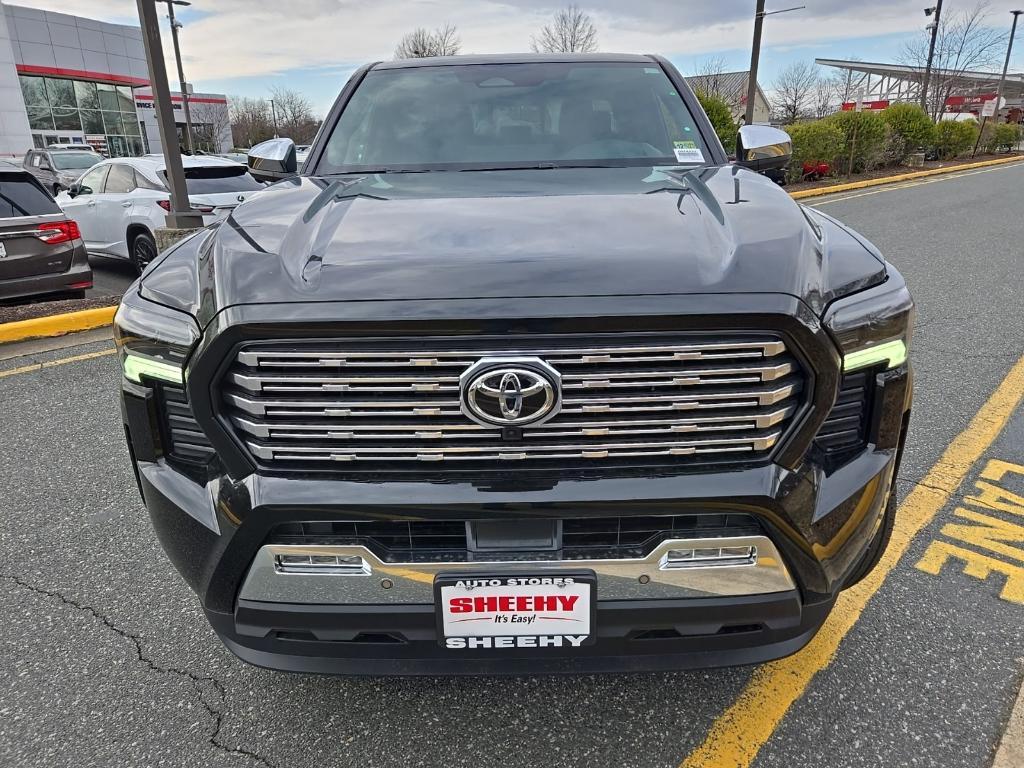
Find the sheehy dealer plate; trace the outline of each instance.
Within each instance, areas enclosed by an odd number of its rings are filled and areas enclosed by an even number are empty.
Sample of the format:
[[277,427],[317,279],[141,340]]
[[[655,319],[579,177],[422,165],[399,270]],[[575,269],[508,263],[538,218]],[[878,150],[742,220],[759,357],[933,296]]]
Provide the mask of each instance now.
[[594,642],[594,631],[596,578],[591,571],[569,574],[512,574],[497,576],[439,574],[435,580],[435,602],[438,618],[438,634],[441,644],[450,649],[578,647]]

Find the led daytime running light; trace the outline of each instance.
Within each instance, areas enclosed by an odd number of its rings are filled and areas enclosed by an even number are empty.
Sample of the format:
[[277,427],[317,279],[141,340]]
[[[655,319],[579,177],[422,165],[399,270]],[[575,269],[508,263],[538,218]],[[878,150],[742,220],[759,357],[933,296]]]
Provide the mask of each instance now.
[[142,377],[161,380],[180,385],[183,383],[183,373],[181,368],[173,364],[146,357],[135,355],[129,352],[123,360],[123,369],[125,377],[137,383],[142,383]]
[[907,346],[903,340],[895,340],[889,342],[847,353],[843,357],[843,370],[848,372],[874,366],[884,362],[887,369],[896,368],[907,361]]

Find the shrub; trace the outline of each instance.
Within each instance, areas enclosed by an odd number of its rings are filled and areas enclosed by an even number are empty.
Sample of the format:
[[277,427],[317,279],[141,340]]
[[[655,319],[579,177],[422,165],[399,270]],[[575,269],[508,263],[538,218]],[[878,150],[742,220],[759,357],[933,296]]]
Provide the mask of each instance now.
[[889,128],[889,132],[886,143],[886,155],[889,162],[902,163],[908,155],[923,147],[930,147],[935,141],[935,124],[924,110],[914,104],[895,104],[885,109],[881,114],[883,120]]
[[788,180],[796,182],[802,178],[805,163],[814,166],[824,163],[829,164],[834,170],[837,159],[841,155],[845,140],[843,132],[836,126],[826,119],[790,125],[784,128],[793,140],[793,155],[788,172]]
[[838,170],[845,172],[849,169],[851,148],[853,152],[853,172],[860,172],[877,167],[884,162],[887,133],[886,123],[879,114],[872,112],[843,111],[830,116],[824,120],[839,129],[843,135],[843,145],[840,155]]
[[719,97],[698,91],[697,96],[700,103],[707,115],[718,137],[728,153],[734,152],[737,132],[737,125],[733,119],[732,112],[728,104]]
[[993,146],[990,151],[1012,151],[1021,140],[1022,131],[1020,126],[1016,124],[999,124],[994,126],[992,133],[992,142]]
[[977,138],[978,128],[976,121],[950,121],[941,121],[936,127],[936,136],[935,145],[939,158],[945,160],[952,159],[972,149]]

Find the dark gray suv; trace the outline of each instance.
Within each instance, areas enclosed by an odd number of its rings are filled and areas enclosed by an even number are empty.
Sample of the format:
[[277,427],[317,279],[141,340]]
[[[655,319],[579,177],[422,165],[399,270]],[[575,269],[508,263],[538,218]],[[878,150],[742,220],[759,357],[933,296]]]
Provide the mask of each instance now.
[[62,190],[68,188],[87,170],[101,161],[103,157],[87,147],[76,147],[72,148],[52,148],[32,150],[26,153],[23,163],[23,168],[33,175],[55,196]]
[[32,175],[18,168],[0,165],[0,300],[11,299],[40,294],[66,294],[70,297],[82,297],[86,289],[92,287],[92,274],[85,247],[77,224],[63,213],[50,195]]

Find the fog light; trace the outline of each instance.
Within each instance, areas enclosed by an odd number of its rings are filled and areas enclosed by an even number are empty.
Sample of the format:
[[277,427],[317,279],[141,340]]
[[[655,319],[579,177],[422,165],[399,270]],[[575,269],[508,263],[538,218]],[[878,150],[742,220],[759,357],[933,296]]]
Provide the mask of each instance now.
[[745,565],[754,565],[757,560],[757,549],[753,546],[734,546],[730,547],[711,547],[703,548],[671,549],[661,558],[660,569],[672,569],[702,567],[711,567]]
[[360,555],[286,554],[277,554],[275,558],[275,570],[280,573],[334,575],[369,575],[372,571],[371,567]]

